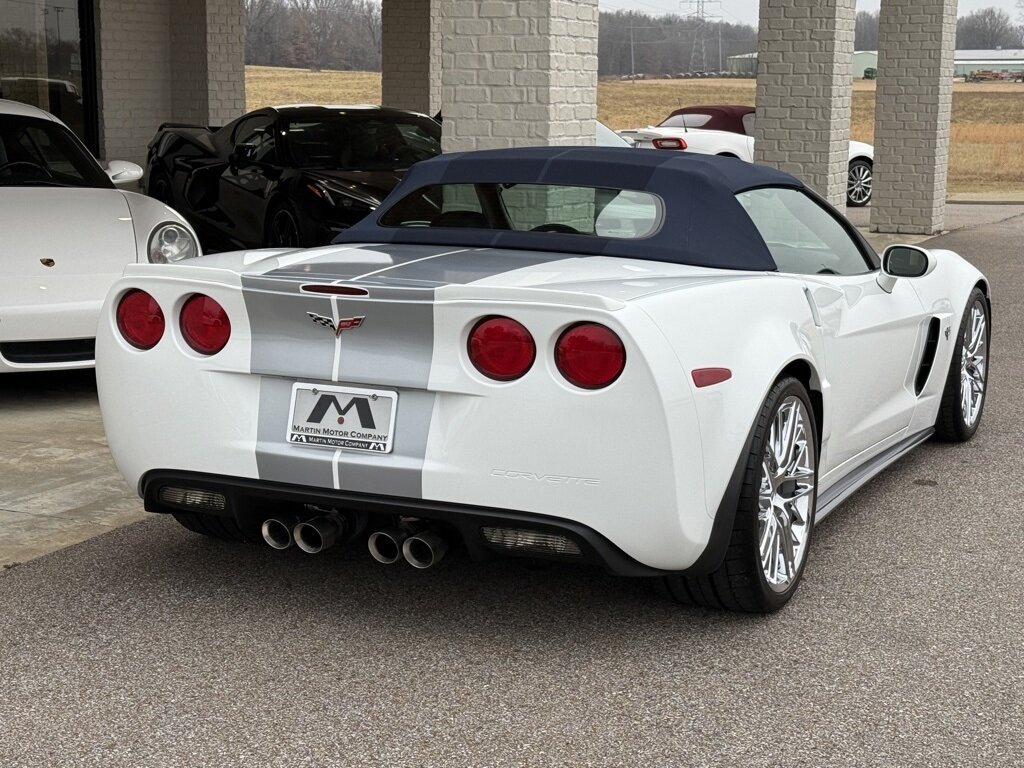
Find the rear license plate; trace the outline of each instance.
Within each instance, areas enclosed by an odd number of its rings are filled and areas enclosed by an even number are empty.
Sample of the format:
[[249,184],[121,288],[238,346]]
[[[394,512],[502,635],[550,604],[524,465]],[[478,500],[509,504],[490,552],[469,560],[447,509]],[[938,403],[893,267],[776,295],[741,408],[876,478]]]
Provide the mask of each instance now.
[[397,392],[295,383],[293,387],[287,438],[289,444],[385,454],[392,452],[395,418],[398,398]]

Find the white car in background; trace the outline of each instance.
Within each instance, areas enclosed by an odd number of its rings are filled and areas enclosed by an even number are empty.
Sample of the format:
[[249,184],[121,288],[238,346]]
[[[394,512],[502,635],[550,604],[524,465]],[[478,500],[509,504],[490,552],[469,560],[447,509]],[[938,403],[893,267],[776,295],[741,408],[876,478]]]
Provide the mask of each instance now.
[[115,188],[139,180],[143,170],[133,162],[111,161],[103,168],[65,124],[44,110],[14,101],[0,100],[0,333],[0,372],[86,368],[94,365],[95,336],[100,307],[111,285],[120,277],[126,265],[141,262],[168,263],[201,254],[196,234],[180,215],[162,203],[142,195]]
[[[755,108],[749,106],[718,105],[686,107],[675,111],[657,126],[619,132],[620,136],[634,142],[637,148],[674,150],[738,158],[747,162],[754,162],[754,130]],[[847,206],[864,207],[871,200],[873,177],[873,145],[851,140],[849,147]]]

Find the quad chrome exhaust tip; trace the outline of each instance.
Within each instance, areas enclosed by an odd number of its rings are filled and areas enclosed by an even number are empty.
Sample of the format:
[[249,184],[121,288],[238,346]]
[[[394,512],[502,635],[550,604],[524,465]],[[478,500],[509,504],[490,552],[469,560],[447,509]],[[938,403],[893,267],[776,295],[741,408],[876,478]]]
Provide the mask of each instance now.
[[329,548],[335,543],[342,533],[343,524],[341,519],[326,516],[299,523],[292,531],[295,543],[302,551],[311,554],[317,554]]
[[403,558],[403,544],[409,538],[409,533],[399,528],[393,528],[374,532],[368,539],[368,549],[372,557],[378,562],[388,565],[394,564]]
[[432,530],[407,537],[402,544],[402,553],[408,563],[415,568],[423,570],[436,566],[444,557],[448,549],[448,544],[445,538]]
[[271,548],[278,550],[287,550],[296,543],[292,532],[298,520],[275,517],[265,520],[261,527],[261,533],[264,540]]

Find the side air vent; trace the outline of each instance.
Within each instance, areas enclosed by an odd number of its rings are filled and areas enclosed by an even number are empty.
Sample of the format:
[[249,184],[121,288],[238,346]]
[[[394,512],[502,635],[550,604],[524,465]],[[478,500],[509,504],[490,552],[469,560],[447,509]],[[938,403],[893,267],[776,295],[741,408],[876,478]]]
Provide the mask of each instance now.
[[936,355],[940,329],[940,320],[937,318],[932,318],[929,324],[928,332],[924,350],[919,370],[915,382],[915,394],[920,395],[927,383]]

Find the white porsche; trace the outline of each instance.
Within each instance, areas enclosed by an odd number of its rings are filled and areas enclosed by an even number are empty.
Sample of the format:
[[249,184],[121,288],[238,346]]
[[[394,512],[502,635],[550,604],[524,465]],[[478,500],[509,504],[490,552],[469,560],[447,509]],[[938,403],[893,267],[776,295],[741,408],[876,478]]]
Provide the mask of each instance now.
[[[637,148],[673,150],[738,158],[752,163],[754,159],[754,130],[755,108],[750,106],[717,105],[687,107],[676,110],[657,126],[619,132],[621,136],[634,143]],[[847,186],[847,206],[862,207],[868,204],[872,198],[874,150],[873,146],[859,141],[850,141]]]
[[620,575],[658,577],[679,601],[756,612],[776,610],[792,597],[807,563],[815,524],[882,469],[930,437],[965,442],[978,430],[986,395],[990,305],[987,278],[955,253],[895,245],[879,257],[841,215],[788,174],[730,159],[624,149],[538,148],[447,155],[415,165],[378,211],[322,249],[223,253],[176,265],[130,265],[103,307],[98,343],[98,391],[115,462],[152,512],[167,513],[200,534],[318,552],[334,544],[364,544],[377,561],[431,568],[456,544],[477,559],[500,553],[594,563]]
[[91,367],[94,363],[95,330],[104,296],[128,263],[177,261],[200,254],[198,241],[190,226],[173,209],[140,194],[119,190],[114,186],[139,180],[143,170],[136,164],[112,160],[103,169],[65,124],[42,109],[16,102],[0,99],[0,294],[0,373]]

